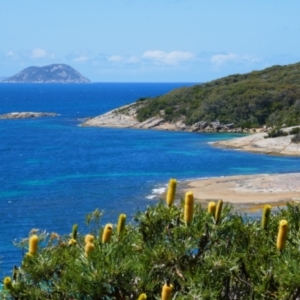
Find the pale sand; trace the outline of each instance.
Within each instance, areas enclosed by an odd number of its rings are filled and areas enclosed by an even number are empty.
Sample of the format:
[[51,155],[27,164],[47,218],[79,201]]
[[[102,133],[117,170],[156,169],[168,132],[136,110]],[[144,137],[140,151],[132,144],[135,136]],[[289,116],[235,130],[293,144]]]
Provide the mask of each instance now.
[[289,201],[300,201],[300,173],[294,173],[290,174],[280,174],[272,175],[266,174],[234,176],[222,177],[199,180],[186,181],[181,187],[182,192],[193,191],[195,199],[201,202],[206,202],[210,200],[217,200],[221,199],[225,202],[241,205],[266,204],[283,204]]

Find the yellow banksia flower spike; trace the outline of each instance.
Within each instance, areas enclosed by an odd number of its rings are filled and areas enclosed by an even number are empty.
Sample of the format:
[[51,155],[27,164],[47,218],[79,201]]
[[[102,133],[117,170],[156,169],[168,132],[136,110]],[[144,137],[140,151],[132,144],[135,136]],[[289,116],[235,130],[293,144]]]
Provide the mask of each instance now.
[[102,243],[106,243],[110,242],[111,237],[112,233],[112,224],[109,224],[105,225],[105,226],[102,237]]
[[261,226],[262,224],[262,229],[267,229],[269,222],[271,210],[271,206],[269,205],[265,205],[263,210],[262,217],[262,221]]
[[117,229],[118,235],[120,235],[124,232],[126,220],[126,215],[124,214],[120,214],[119,216]]
[[171,286],[173,285],[168,285],[166,282],[163,286],[162,290],[161,299],[164,300],[171,300],[173,287]]
[[72,246],[77,244],[77,243],[76,239],[71,238],[68,243],[69,246]]
[[74,224],[72,228],[72,239],[76,240],[77,238],[78,224]]
[[212,215],[213,216],[215,216],[216,208],[216,203],[212,201],[213,202],[209,202],[208,205],[208,213]]
[[93,243],[95,238],[94,237],[92,234],[87,234],[85,237],[84,242],[85,240],[85,244],[89,243],[87,242]]
[[284,249],[286,243],[288,228],[288,222],[285,220],[281,220],[279,223],[279,227],[277,239],[277,248],[280,252],[281,251]]
[[38,236],[34,234],[29,238],[29,255],[35,255],[37,253],[38,249]]
[[88,257],[90,253],[94,251],[95,249],[95,245],[93,243],[89,242],[87,242],[85,246],[85,255]]
[[187,192],[185,195],[184,213],[184,220],[186,224],[186,225],[190,225],[192,223],[194,210],[194,200],[193,193],[191,192]]
[[166,202],[169,207],[172,206],[175,198],[176,190],[177,180],[175,179],[170,179],[168,189],[166,198]]
[[222,212],[223,200],[219,200],[216,207],[215,216],[215,220],[216,224],[218,224],[220,220],[221,212]]
[[139,295],[138,300],[146,300],[147,299],[147,295],[144,293],[143,293]]
[[5,277],[3,281],[4,288],[7,290],[11,290],[13,288],[12,283],[12,281],[10,277]]

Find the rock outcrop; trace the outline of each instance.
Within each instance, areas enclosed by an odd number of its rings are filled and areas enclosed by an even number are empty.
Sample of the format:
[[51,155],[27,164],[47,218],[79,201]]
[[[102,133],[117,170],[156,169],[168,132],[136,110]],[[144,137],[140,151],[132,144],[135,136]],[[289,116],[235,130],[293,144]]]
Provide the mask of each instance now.
[[65,64],[53,64],[47,66],[39,67],[33,66],[25,69],[13,76],[5,79],[0,82],[7,83],[90,83],[90,80],[83,76],[77,71],[70,66]]
[[143,104],[133,103],[108,112],[102,115],[91,118],[85,121],[81,126],[104,127],[129,128],[149,129],[164,130],[178,131],[201,132],[249,132],[239,128],[234,128],[233,125],[235,124],[222,124],[217,120],[214,122],[208,122],[204,121],[198,122],[190,126],[184,124],[183,120],[180,120],[174,123],[165,121],[162,117],[158,116],[149,118],[146,121],[140,122],[137,120],[136,113],[137,109]]
[[11,112],[13,113],[9,113],[0,115],[0,119],[18,119],[31,118],[44,117],[49,116],[53,117],[59,115],[55,113],[37,112]]
[[[246,151],[260,153],[272,154],[279,155],[291,155],[300,156],[300,144],[291,142],[292,135],[283,136],[272,138],[265,138],[267,135],[266,131],[242,137],[223,141],[214,142],[212,145],[220,147],[236,149]],[[281,129],[287,132],[294,127],[292,127]]]

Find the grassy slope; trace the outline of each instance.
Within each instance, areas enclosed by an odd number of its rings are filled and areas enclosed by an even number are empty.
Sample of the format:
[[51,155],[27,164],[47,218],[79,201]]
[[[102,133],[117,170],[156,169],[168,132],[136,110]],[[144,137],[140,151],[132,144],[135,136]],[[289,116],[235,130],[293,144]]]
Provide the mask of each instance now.
[[200,85],[187,88],[178,89],[159,97],[142,100],[144,105],[138,109],[138,118],[140,122],[152,116],[161,115],[169,121],[183,120],[188,126],[200,121],[206,121],[211,122],[217,119],[222,123],[234,123],[236,127],[240,126],[245,127],[251,127],[260,126],[265,124],[272,125],[280,125],[285,124],[289,126],[300,124],[300,63],[283,66],[274,66],[261,71],[255,71],[242,75],[238,74],[229,76]]

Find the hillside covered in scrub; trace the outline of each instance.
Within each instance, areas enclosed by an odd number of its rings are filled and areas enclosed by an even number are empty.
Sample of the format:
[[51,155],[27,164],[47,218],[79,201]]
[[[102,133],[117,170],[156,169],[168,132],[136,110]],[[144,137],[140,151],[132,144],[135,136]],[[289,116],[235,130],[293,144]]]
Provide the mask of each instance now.
[[164,119],[164,121],[175,123],[181,121],[186,125],[190,126],[199,122],[213,122],[217,120],[222,124],[227,124],[234,123],[234,127],[250,128],[257,127],[267,124],[269,126],[286,124],[287,126],[298,125],[300,122],[300,63],[283,66],[278,65],[259,71],[255,71],[245,74],[237,74],[229,76],[203,84],[196,85],[192,87],[178,89],[164,95],[153,98],[141,98],[137,103],[137,121],[142,122],[153,117],[159,117]]

